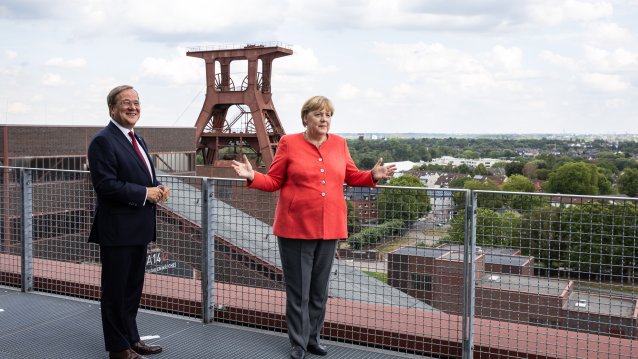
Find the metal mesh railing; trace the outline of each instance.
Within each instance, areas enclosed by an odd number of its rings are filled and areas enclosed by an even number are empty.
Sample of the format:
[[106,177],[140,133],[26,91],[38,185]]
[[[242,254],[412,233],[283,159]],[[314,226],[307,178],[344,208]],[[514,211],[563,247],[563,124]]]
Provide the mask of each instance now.
[[[638,349],[636,270],[637,199],[381,186],[374,188],[345,188],[349,237],[340,242],[330,281],[330,292],[323,336],[334,340],[428,356],[451,357],[491,356],[506,358],[535,357],[559,358],[628,357]],[[142,305],[146,308],[185,316],[285,332],[285,294],[277,243],[271,227],[278,194],[247,189],[243,180],[174,176],[161,176],[161,181],[171,189],[171,199],[158,208],[157,242],[150,244]],[[3,167],[2,238],[0,245],[0,284],[94,300],[99,299],[99,247],[86,242],[91,225],[95,199],[88,172]]]
[[[478,191],[472,194],[476,203],[475,228],[476,263],[474,311],[477,322],[475,336],[492,343],[508,341],[501,335],[505,330],[509,337],[522,338],[529,355],[602,358],[621,357],[635,351],[637,335],[636,317],[638,296],[636,271],[638,204],[635,198],[624,198]],[[475,347],[475,351],[488,353],[492,348]],[[538,343],[552,343],[544,346]]]

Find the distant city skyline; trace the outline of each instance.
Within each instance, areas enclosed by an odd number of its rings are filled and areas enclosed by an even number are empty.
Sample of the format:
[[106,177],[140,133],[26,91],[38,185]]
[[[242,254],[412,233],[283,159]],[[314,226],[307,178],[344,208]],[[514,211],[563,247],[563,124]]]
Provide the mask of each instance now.
[[[638,0],[460,0],[452,2],[439,0],[372,0],[342,1],[276,0],[271,2],[191,0],[179,2],[164,0],[148,1],[6,0],[0,4],[0,81],[0,124],[103,126],[108,120],[105,97],[111,87],[126,83],[138,88],[142,104],[141,127],[193,127],[200,112],[206,91],[203,60],[185,56],[189,47],[278,41],[292,48],[295,54],[274,61],[272,82],[273,100],[286,133],[301,132],[300,105],[311,95],[322,94],[333,100],[336,109],[331,131],[337,133],[517,134],[588,134],[621,135],[638,133],[638,21]],[[236,82],[241,82],[245,69],[230,67]]]

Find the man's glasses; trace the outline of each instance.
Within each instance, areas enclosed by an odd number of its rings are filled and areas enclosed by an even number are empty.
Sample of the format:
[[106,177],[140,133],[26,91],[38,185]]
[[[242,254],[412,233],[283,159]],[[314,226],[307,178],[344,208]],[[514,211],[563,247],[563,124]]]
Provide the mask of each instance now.
[[123,100],[118,103],[122,106],[128,107],[132,106],[136,107],[140,107],[140,102],[138,101],[131,101],[127,99],[128,100]]

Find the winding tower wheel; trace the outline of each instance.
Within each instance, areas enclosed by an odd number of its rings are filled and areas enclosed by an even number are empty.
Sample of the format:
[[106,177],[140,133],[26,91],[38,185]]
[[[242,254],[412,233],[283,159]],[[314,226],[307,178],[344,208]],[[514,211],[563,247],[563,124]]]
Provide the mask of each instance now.
[[[276,58],[292,54],[292,49],[275,45],[248,45],[237,48],[208,50],[199,48],[188,51],[187,56],[204,58],[206,66],[207,92],[203,106],[196,123],[196,134],[197,152],[201,157],[203,163],[197,166],[197,176],[236,177],[229,164],[234,159],[240,159],[241,154],[246,154],[256,170],[265,172],[272,162],[279,140],[285,133],[272,101],[271,81],[272,62]],[[236,86],[230,72],[230,63],[237,60],[247,61],[248,68],[247,74],[243,79],[240,86]]]

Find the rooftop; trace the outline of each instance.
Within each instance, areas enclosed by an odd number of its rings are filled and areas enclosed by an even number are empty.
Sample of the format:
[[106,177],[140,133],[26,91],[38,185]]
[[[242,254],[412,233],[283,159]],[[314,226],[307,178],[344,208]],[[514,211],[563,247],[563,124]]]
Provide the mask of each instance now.
[[525,292],[536,293],[541,295],[558,296],[562,295],[568,288],[570,281],[562,279],[552,279],[534,276],[509,275],[500,273],[486,273],[477,282],[477,286],[502,290],[508,290],[518,292]]
[[[28,358],[33,359],[44,358],[48,359],[67,358],[103,358],[107,356],[103,344],[99,303],[92,301],[78,300],[42,294],[26,293],[10,288],[0,287],[0,316],[2,324],[0,328],[0,359]],[[287,334],[220,323],[202,325],[201,321],[143,310],[138,314],[138,322],[142,337],[147,337],[146,342],[163,346],[163,353],[153,355],[153,359],[200,358],[230,359],[243,358],[265,359],[274,358],[279,359],[288,357],[289,345]],[[416,355],[404,354],[342,343],[325,341],[330,351],[330,356],[336,358],[372,359],[416,358]]]

